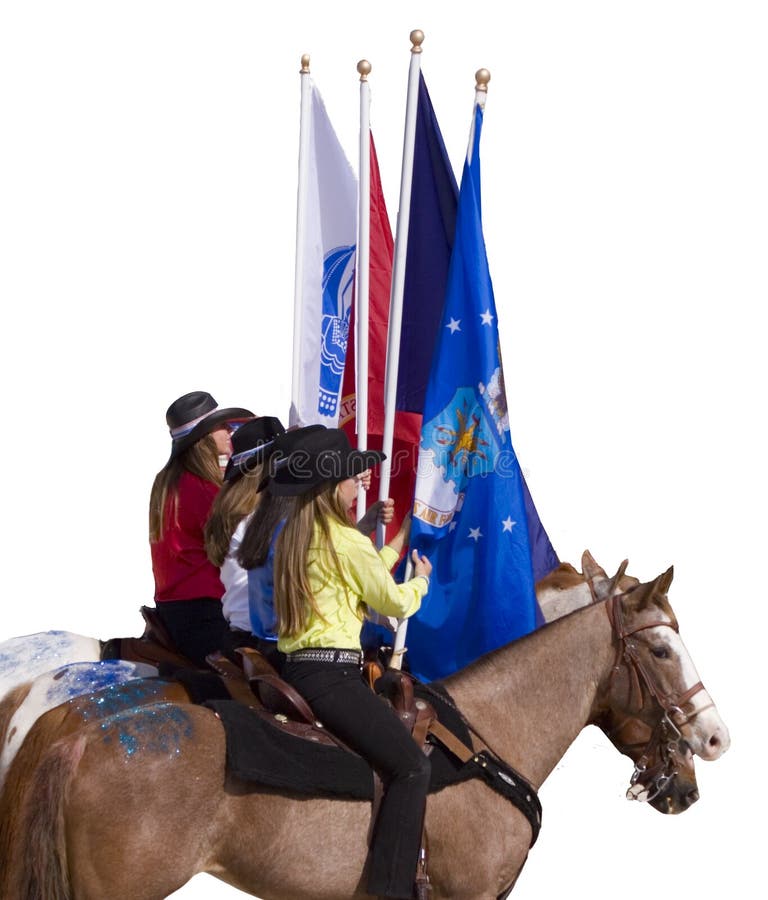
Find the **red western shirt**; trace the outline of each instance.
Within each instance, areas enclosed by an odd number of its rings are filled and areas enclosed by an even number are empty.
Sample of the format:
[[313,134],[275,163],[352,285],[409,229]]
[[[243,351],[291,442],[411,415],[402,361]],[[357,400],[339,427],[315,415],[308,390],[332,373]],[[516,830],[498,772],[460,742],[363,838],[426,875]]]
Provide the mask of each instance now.
[[170,512],[171,497],[167,499],[164,513],[165,531],[162,540],[150,543],[155,587],[155,602],[206,598],[220,599],[225,589],[219,577],[219,569],[211,564],[206,555],[204,540],[204,527],[220,486],[185,471],[178,482],[177,522],[173,522]]

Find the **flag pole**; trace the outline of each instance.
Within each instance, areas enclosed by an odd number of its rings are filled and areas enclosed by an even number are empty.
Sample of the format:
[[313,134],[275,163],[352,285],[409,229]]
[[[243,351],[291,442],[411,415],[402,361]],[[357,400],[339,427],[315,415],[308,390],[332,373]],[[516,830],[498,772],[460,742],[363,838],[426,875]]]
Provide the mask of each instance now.
[[[393,444],[403,300],[410,208],[421,57],[424,34],[419,29],[409,33],[412,45],[408,81],[399,206],[395,241],[388,332],[388,340],[385,373],[384,422],[382,448],[387,457],[380,466],[380,481],[379,500],[386,500],[389,492]],[[377,526],[377,545],[380,549],[386,541],[386,526],[379,522]]]
[[[487,87],[491,77],[489,70],[482,68],[475,73],[475,96],[474,100],[467,154],[467,160],[471,158],[474,141],[475,117],[474,113],[475,107],[479,105],[483,110],[487,96]],[[408,619],[399,619],[395,635],[392,654],[389,667],[399,670],[402,666],[402,658],[406,650],[405,643],[408,624]],[[412,575],[412,562],[409,556],[406,564],[405,579],[409,579]]]
[[[360,77],[359,185],[358,202],[358,234],[356,276],[356,311],[355,374],[357,445],[358,450],[367,450],[368,438],[369,310],[370,234],[370,87],[367,79],[373,66],[366,60],[360,60],[356,66]],[[366,512],[366,490],[359,484],[357,500],[357,514],[359,520]]]
[[477,105],[484,111],[487,96],[488,84],[491,77],[489,70],[482,68],[475,73],[476,86],[475,84],[475,98],[473,108],[467,154],[467,160],[471,162],[471,158],[474,144],[475,120],[474,110]]
[[305,229],[306,201],[309,161],[309,114],[311,94],[310,63],[310,54],[303,54],[301,58],[301,94],[297,201],[294,300],[293,346],[291,408],[288,421],[292,425],[302,424],[299,420],[299,400],[301,393],[301,372],[300,367],[302,339],[302,301],[304,270],[303,254],[301,250],[301,239]]

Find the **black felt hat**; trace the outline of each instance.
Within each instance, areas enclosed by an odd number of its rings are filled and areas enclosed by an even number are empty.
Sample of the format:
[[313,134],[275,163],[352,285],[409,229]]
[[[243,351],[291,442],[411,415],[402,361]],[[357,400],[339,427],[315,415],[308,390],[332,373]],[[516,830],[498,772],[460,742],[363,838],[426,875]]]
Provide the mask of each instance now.
[[312,426],[287,433],[280,440],[279,457],[275,454],[272,458],[272,473],[269,479],[269,491],[276,496],[298,496],[326,481],[335,483],[357,475],[379,463],[387,457],[382,452],[373,450],[362,451],[352,448],[345,432],[341,429],[329,429],[322,426]]
[[166,420],[172,439],[171,460],[205,436],[228,421],[241,421],[253,418],[254,414],[245,408],[226,408],[220,409],[211,394],[201,391],[195,391],[184,395],[171,404],[166,413]]
[[224,476],[224,482],[233,482],[252,471],[269,458],[274,450],[276,438],[286,432],[279,419],[275,417],[265,416],[253,419],[241,425],[232,436],[233,452],[227,464]]

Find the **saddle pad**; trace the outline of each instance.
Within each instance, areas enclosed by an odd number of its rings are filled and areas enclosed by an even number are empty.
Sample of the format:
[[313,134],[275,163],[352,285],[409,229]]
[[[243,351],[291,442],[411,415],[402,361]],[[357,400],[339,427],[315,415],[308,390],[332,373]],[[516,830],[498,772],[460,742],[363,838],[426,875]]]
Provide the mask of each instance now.
[[[323,745],[298,738],[279,729],[247,707],[234,701],[212,701],[204,704],[218,714],[225,728],[226,740],[227,769],[233,775],[246,782],[291,791],[310,796],[326,796],[369,801],[373,799],[373,777],[371,767],[360,757],[335,746]],[[457,782],[477,776],[476,767],[466,766],[437,744],[430,753],[431,767],[430,793]],[[427,699],[436,708],[441,722],[466,744],[470,741],[469,735],[458,714],[435,689],[434,683],[427,687],[416,684],[414,693]]]

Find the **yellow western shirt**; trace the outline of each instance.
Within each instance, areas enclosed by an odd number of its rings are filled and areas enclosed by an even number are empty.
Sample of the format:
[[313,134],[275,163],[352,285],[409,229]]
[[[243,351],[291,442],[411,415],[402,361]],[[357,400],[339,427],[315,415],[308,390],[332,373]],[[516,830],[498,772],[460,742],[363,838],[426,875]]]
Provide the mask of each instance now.
[[367,605],[384,616],[406,618],[417,611],[427,590],[425,578],[417,577],[402,584],[396,583],[390,573],[399,555],[387,545],[378,552],[370,539],[351,526],[347,527],[332,521],[330,525],[331,539],[341,568],[338,572],[322,531],[316,525],[308,556],[308,572],[310,584],[321,617],[311,610],[305,632],[295,637],[279,637],[278,650],[287,653],[310,647],[330,647],[342,649],[361,650],[360,633]]

